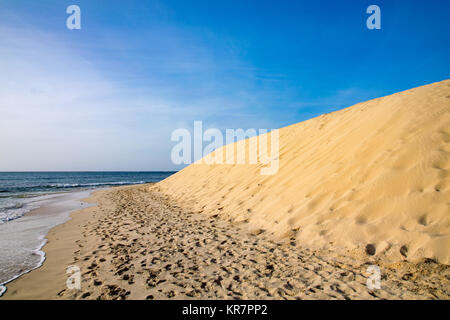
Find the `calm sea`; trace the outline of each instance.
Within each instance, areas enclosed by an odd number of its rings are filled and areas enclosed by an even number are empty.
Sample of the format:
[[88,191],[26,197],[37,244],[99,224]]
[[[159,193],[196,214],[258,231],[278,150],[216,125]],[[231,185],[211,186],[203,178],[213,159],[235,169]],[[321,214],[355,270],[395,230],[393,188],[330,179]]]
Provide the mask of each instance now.
[[159,182],[175,172],[0,172],[0,224],[18,218],[35,207],[33,204],[37,197],[58,193],[123,185],[140,184],[151,182]]
[[[87,197],[92,190],[114,186],[140,184],[161,181],[175,172],[0,172],[0,297],[6,288],[2,285],[21,275],[40,266],[45,258],[45,253],[40,250],[46,241],[45,236],[51,228],[68,220],[70,212],[87,205],[81,203],[80,199]],[[45,205],[45,214],[34,213],[33,209],[37,209]]]

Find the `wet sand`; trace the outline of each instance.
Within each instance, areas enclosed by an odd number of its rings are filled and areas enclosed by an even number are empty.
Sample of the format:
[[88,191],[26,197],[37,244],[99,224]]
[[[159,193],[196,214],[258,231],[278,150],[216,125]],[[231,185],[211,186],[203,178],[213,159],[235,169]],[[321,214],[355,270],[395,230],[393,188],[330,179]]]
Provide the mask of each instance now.
[[[249,227],[247,222],[232,223],[219,217],[190,212],[177,205],[173,200],[146,185],[107,189],[95,192],[89,201],[98,205],[73,213],[71,220],[51,230],[44,250],[47,254],[47,259],[42,267],[10,283],[3,299],[450,299],[450,267],[430,259],[423,259],[413,262],[405,261],[386,263],[371,255],[357,259],[351,256],[331,251],[310,250],[293,241],[275,241],[261,230],[256,232]],[[67,289],[66,280],[70,276],[64,272],[69,265],[77,265],[81,271],[81,290]],[[381,289],[369,289],[366,284],[369,275],[367,271],[368,265],[378,265],[381,271]]]
[[50,194],[34,198],[29,203],[31,208],[35,208],[20,218],[5,223],[0,226],[0,250],[1,254],[0,267],[0,283],[8,285],[11,280],[40,267],[45,259],[45,253],[41,250],[46,241],[46,236],[51,229],[69,220],[70,212],[88,207],[86,203],[82,203],[80,199],[88,197],[91,192],[87,190],[66,193]]

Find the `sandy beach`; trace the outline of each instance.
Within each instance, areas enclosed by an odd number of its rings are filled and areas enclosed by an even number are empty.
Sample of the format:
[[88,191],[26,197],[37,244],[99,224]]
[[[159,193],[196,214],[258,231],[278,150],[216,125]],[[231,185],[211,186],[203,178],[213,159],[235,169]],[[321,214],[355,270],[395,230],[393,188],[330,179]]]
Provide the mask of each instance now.
[[[280,129],[280,172],[270,176],[260,175],[260,165],[195,163],[156,184],[112,188],[95,192],[88,201],[98,205],[72,213],[72,220],[51,230],[45,248],[48,257],[42,267],[10,283],[3,299],[450,299],[450,242],[449,203],[450,81],[446,80],[373,100]],[[66,288],[68,266],[77,266],[81,272],[81,290]],[[381,289],[371,288],[366,284],[374,267],[381,271]]]
[[445,306],[450,299],[450,20],[450,1],[304,1],[107,1],[9,1],[0,1],[0,301],[3,310],[28,310],[46,316],[56,303],[72,315],[93,316],[87,305],[99,310],[103,319],[109,311],[114,318],[129,317],[135,312],[151,317],[161,314],[167,318],[260,318],[273,319],[305,316],[308,306],[315,317],[326,311],[339,315],[355,314],[354,304],[364,304],[364,313],[386,315],[379,300],[401,300],[398,307],[404,317],[427,304]]
[[[450,268],[429,259],[411,262],[384,263],[373,257],[358,260],[327,251],[310,250],[284,242],[274,242],[261,233],[251,232],[246,223],[234,224],[214,216],[189,212],[176,205],[170,198],[156,191],[148,191],[155,186],[133,186],[114,188],[94,193],[88,202],[97,202],[96,206],[72,213],[72,220],[51,230],[44,250],[47,254],[47,259],[42,267],[10,283],[3,299],[384,299],[448,299]],[[377,264],[382,272],[382,287],[378,290],[369,290],[366,285],[367,277],[367,267],[371,264]],[[81,290],[70,290],[65,287],[68,276],[65,271],[69,265],[79,265],[82,275]]]
[[[375,254],[384,260],[394,262],[403,260],[414,261],[421,258],[430,258],[445,264],[450,263],[450,133],[450,79],[356,104],[347,108],[279,129],[279,170],[273,175],[261,175],[263,165],[241,164],[236,162],[237,153],[227,153],[227,146],[216,150],[204,158],[213,158],[222,152],[232,164],[210,164],[199,161],[159,183],[157,189],[192,211],[210,215],[218,214],[224,219],[236,222],[247,221],[256,230],[264,230],[276,239],[292,240],[302,247],[335,251],[352,250],[356,255],[364,256],[367,246],[373,246]],[[257,137],[246,140],[245,153],[250,153],[249,142]]]

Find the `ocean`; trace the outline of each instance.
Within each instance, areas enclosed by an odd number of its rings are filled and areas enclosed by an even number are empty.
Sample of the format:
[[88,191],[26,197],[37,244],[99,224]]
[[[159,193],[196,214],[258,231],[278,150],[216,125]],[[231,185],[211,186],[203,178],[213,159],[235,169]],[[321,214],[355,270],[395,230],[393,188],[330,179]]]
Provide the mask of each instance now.
[[141,184],[151,182],[159,182],[175,172],[0,172],[0,224],[18,218],[35,207],[34,203],[43,196],[66,192],[133,184]]
[[[79,200],[88,197],[93,190],[115,186],[139,184],[161,181],[175,172],[0,172],[0,297],[6,289],[4,285],[15,278],[40,266],[45,259],[45,253],[41,251],[46,241],[45,236],[51,228],[68,220],[70,212],[88,206]],[[44,206],[46,210],[45,214],[40,214],[38,210],[32,211]]]

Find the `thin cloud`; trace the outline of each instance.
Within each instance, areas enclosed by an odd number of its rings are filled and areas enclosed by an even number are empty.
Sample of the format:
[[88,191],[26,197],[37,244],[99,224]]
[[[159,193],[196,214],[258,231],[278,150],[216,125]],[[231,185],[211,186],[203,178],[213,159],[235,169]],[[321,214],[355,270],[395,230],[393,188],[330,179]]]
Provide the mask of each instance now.
[[[194,44],[187,49],[184,42],[177,43],[173,38],[170,43],[171,52],[166,59],[156,55],[165,64],[154,74],[144,71],[134,83],[127,78],[130,73],[120,61],[112,72],[102,68],[111,64],[106,57],[102,63],[83,46],[81,51],[76,51],[56,35],[33,27],[14,28],[2,25],[0,31],[3,45],[0,55],[0,142],[3,150],[0,159],[0,170],[112,170],[116,169],[139,170],[147,169],[170,170],[175,168],[170,162],[171,131],[179,127],[191,127],[193,120],[203,120],[221,127],[244,127],[268,125],[267,117],[260,117],[252,111],[252,107],[259,105],[261,100],[257,93],[252,92],[252,83],[229,75],[229,81],[221,81],[220,63],[216,64],[206,48]],[[120,53],[125,59],[126,51]],[[139,69],[141,61],[134,66]],[[112,57],[113,65],[118,61]],[[142,160],[129,160],[137,157]]]

